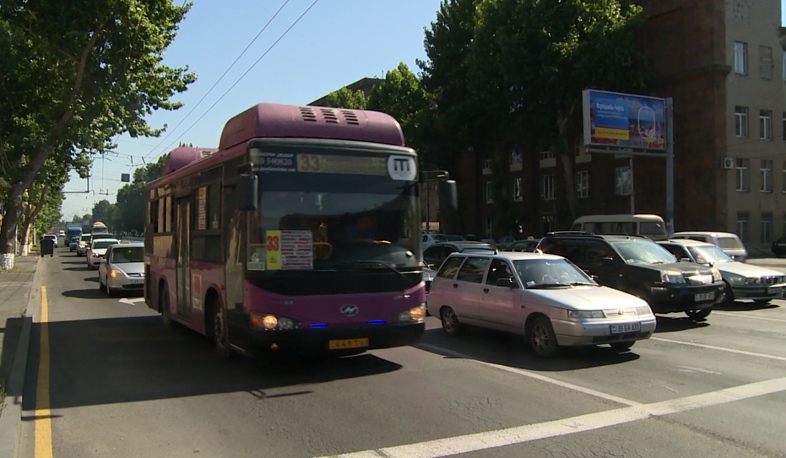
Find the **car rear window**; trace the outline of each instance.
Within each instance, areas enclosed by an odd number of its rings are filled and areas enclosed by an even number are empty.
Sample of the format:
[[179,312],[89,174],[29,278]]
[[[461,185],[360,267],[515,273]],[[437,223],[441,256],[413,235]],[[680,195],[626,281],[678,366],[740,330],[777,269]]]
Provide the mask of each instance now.
[[467,260],[458,272],[457,280],[458,280],[476,283],[481,283],[487,266],[490,261],[490,258],[469,257]]
[[110,246],[117,244],[119,242],[116,240],[98,240],[100,241],[95,241],[92,246],[93,249],[102,249],[107,248]]
[[120,263],[125,263],[144,262],[144,252],[143,247],[123,247],[113,249],[110,262],[117,264]]
[[456,272],[465,258],[460,256],[452,257],[445,260],[439,271],[436,275],[439,277],[452,279],[455,275]]
[[723,237],[717,237],[718,245],[720,248],[731,249],[735,249],[742,248],[742,245],[736,237],[730,237],[727,236]]

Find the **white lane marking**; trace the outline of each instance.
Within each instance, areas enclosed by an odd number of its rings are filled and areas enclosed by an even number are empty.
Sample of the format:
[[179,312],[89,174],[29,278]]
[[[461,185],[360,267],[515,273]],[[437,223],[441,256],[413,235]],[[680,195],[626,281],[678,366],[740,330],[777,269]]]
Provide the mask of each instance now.
[[686,366],[677,366],[685,372],[699,372],[707,374],[720,375],[721,375],[721,372],[714,371],[706,369],[694,367]]
[[777,360],[782,361],[786,361],[786,357],[745,351],[724,347],[715,346],[682,341],[667,339],[656,337],[651,337],[650,340],[660,341],[665,342],[685,345],[733,353],[757,357]]
[[612,395],[577,385],[555,379],[522,369],[510,367],[498,364],[480,361],[466,355],[439,347],[427,344],[419,344],[417,347],[432,351],[438,353],[446,354],[455,357],[465,359],[469,361],[532,378],[579,392],[625,405],[632,406],[641,404],[637,402]]
[[130,305],[133,305],[138,302],[142,302],[146,299],[143,297],[138,297],[140,298],[135,298],[131,299],[125,298],[119,300],[118,302]]
[[730,403],[755,397],[786,391],[786,377],[733,387],[697,395],[642,405],[625,407],[552,421],[472,434],[372,450],[368,450],[322,458],[435,458],[512,445],[548,438],[595,430],[646,419],[652,416],[662,416]]
[[755,316],[742,313],[729,313],[725,312],[713,311],[713,315],[719,315],[737,317],[742,317],[746,318],[762,320],[780,322],[786,322],[786,319],[781,319]]

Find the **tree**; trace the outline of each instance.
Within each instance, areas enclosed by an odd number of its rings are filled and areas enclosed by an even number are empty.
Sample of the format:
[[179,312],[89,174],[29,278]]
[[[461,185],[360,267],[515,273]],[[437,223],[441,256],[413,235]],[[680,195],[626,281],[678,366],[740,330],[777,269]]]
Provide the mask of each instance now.
[[343,87],[338,90],[330,93],[326,96],[325,106],[336,108],[359,109],[366,109],[367,105],[367,99],[363,91],[361,90],[352,91],[346,87]]
[[35,228],[36,232],[41,233],[58,223],[61,217],[60,208],[64,199],[63,188],[68,179],[69,164],[57,162],[54,158],[50,158],[46,162],[34,181],[23,195],[23,207],[20,217],[19,230],[17,234],[20,243],[22,256],[28,255],[29,240],[31,228]]
[[92,211],[93,222],[102,222],[111,230],[116,230],[115,219],[116,205],[111,203],[107,200],[104,199],[94,204]]
[[79,152],[95,153],[110,150],[114,146],[109,139],[126,131],[133,137],[159,135],[161,131],[150,127],[144,117],[157,109],[177,110],[181,104],[169,101],[174,94],[184,91],[196,78],[185,68],[172,68],[162,65],[163,53],[173,40],[178,27],[191,5],[179,6],[168,0],[97,0],[90,2],[32,2],[20,0],[0,0],[0,62],[4,63],[0,76],[0,97],[4,102],[0,115],[0,173],[8,184],[2,191],[5,196],[0,234],[0,270],[13,267],[13,238],[22,206],[22,195],[31,185],[47,159],[54,156],[71,158]]
[[116,209],[116,222],[126,231],[134,231],[141,232],[144,230],[145,214],[145,187],[146,183],[162,176],[163,166],[166,157],[165,155],[160,157],[158,161],[154,163],[149,163],[143,168],[139,168],[135,169],[133,183],[125,185],[118,190],[116,200],[117,204]]

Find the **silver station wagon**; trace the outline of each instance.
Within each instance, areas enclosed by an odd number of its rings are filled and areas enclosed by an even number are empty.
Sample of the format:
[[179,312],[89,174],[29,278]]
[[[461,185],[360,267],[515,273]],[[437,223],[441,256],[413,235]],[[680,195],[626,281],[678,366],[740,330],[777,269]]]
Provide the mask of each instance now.
[[560,346],[579,346],[609,344],[618,351],[626,351],[638,340],[650,338],[656,327],[656,319],[647,302],[627,293],[599,285],[591,277],[568,260],[560,256],[537,253],[504,252],[497,254],[469,253],[453,253],[445,260],[433,281],[427,305],[431,314],[440,317],[444,331],[450,335],[457,335],[464,324],[489,328],[524,335],[530,349],[538,357],[556,356]]

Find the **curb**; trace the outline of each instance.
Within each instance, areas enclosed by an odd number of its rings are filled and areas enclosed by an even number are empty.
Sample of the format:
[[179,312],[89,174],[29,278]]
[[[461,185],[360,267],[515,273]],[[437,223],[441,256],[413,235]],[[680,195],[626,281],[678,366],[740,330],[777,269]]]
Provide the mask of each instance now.
[[36,262],[36,267],[33,279],[17,348],[9,379],[6,396],[3,404],[2,415],[0,415],[0,457],[17,458],[21,429],[23,394],[30,341],[31,330],[35,305],[39,296],[38,291],[40,257]]

